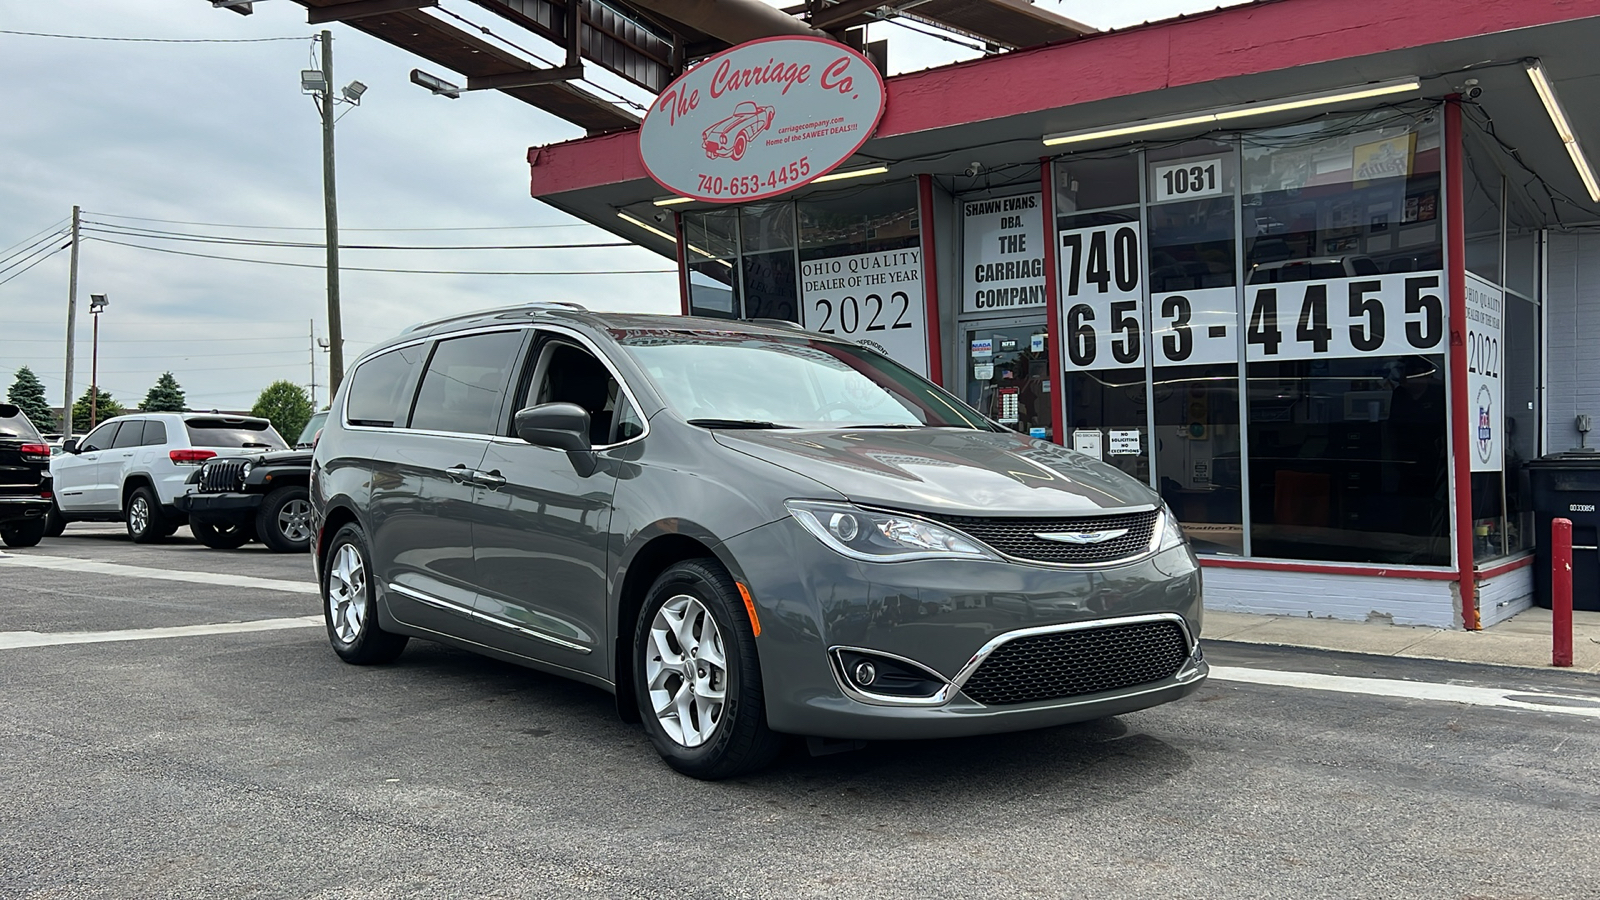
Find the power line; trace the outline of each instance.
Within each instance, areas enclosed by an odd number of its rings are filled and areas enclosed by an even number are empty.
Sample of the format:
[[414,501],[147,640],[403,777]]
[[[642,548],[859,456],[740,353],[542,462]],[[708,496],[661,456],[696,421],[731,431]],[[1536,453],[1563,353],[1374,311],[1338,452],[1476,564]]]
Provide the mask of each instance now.
[[97,36],[51,33],[44,33],[8,30],[0,29],[0,34],[82,40],[122,42],[187,43],[251,43],[281,41],[301,41],[310,39],[310,36],[272,37],[237,39],[203,38],[145,38],[106,36]]
[[[277,247],[304,249],[326,249],[324,242],[271,241],[221,235],[209,235],[120,226],[92,220],[85,220],[88,224],[108,227],[82,229],[88,232],[109,234],[127,237],[246,246]],[[638,246],[625,241],[549,244],[505,245],[391,245],[375,244],[369,245],[340,243],[340,249],[366,250],[414,250],[437,251],[472,250],[532,250],[605,248]]]
[[69,233],[69,229],[59,229],[47,235],[33,240],[28,246],[9,255],[0,260],[0,271],[10,268],[9,261],[30,256],[42,245],[65,236]]
[[37,257],[33,262],[3,279],[0,279],[0,285],[3,285],[23,274],[35,266],[43,262],[71,245],[69,241],[69,243]]
[[[538,276],[658,274],[676,273],[676,269],[619,270],[599,271],[502,271],[399,269],[395,268],[342,266],[341,270],[350,271],[410,274]],[[286,267],[325,269],[323,265],[317,264],[243,258],[201,253],[127,243],[103,237],[88,238],[99,242],[149,251],[193,257]]]
[[[7,253],[26,244],[34,242],[42,235],[49,233],[59,233],[65,230],[64,227],[71,217],[63,217],[63,218],[22,240],[3,249],[0,253]],[[0,262],[5,261],[0,258]]]
[[[568,224],[554,224],[495,226],[408,227],[404,228],[352,228],[341,225],[340,231],[371,232],[421,232],[519,230],[592,227],[589,223],[572,223]],[[109,218],[186,225],[238,229],[261,230],[325,231],[325,226],[284,226],[219,223],[121,215],[87,210],[83,214]]]

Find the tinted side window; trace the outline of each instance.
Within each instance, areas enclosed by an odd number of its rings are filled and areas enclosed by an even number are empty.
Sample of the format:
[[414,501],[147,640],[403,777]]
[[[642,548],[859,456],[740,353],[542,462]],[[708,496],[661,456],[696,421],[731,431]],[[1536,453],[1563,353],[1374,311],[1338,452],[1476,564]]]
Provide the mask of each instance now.
[[155,446],[164,445],[167,440],[165,424],[159,421],[148,420],[144,423],[143,434],[141,444],[147,446]]
[[587,350],[561,340],[553,340],[544,345],[524,407],[556,402],[576,403],[590,413],[590,442],[596,446],[603,446],[638,436],[643,430],[642,422],[634,411],[608,368]]
[[141,444],[143,429],[143,423],[139,421],[127,421],[122,423],[111,446],[114,449],[136,447]]
[[120,422],[109,422],[98,427],[87,436],[81,445],[82,451],[97,451],[109,448],[114,440]]
[[353,373],[348,395],[346,419],[349,424],[383,427],[405,426],[410,400],[409,389],[413,383],[413,371],[420,363],[426,345],[415,345],[382,354],[365,361]]
[[521,331],[505,331],[439,341],[421,383],[411,423],[411,428],[477,434],[499,433],[499,412],[523,337]]

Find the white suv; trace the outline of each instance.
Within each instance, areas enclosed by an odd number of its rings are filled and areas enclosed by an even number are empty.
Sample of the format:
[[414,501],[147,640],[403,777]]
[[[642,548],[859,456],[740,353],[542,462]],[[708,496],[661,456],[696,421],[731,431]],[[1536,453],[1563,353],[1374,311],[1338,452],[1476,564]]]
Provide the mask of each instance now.
[[175,499],[185,492],[188,478],[196,466],[213,457],[247,455],[286,449],[286,444],[267,419],[198,413],[140,413],[117,417],[99,425],[82,439],[64,441],[62,453],[51,458],[56,503],[47,534],[57,536],[69,521],[123,521],[133,541],[146,544],[164,539],[187,522],[174,506]]

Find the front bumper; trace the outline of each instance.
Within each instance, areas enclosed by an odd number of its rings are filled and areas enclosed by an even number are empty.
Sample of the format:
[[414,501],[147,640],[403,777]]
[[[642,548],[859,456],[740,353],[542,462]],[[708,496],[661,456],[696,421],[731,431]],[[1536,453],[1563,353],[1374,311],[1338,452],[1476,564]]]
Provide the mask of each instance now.
[[235,524],[253,520],[264,499],[262,495],[241,493],[220,493],[212,494],[188,493],[177,497],[174,504],[177,510],[195,521],[211,524]]
[[[971,560],[930,560],[895,563],[857,563],[832,552],[788,518],[740,535],[724,544],[737,578],[749,587],[763,630],[758,640],[769,725],[780,732],[846,739],[884,739],[950,737],[1031,729],[1119,714],[1176,700],[1198,689],[1209,672],[1198,645],[1202,614],[1200,569],[1188,547],[1178,547],[1119,566],[1079,569]],[[981,651],[1018,634],[1154,619],[1181,622],[1187,656],[1168,677],[1117,689],[1026,703],[984,706],[959,689]],[[954,685],[937,703],[883,703],[848,692],[829,652],[836,648],[857,648],[910,660]]]
[[38,497],[0,497],[0,524],[42,518],[48,515],[51,505],[51,500]]

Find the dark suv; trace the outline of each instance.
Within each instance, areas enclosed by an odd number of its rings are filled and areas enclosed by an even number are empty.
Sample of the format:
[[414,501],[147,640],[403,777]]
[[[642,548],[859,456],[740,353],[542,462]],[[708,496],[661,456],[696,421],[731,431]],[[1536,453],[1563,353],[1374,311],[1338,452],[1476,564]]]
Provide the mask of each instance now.
[[305,552],[311,543],[310,509],[307,488],[313,443],[328,414],[319,411],[305,425],[295,449],[269,452],[255,457],[218,457],[207,460],[187,479],[187,492],[175,499],[175,507],[187,517],[195,538],[213,549],[235,549],[256,538],[276,553]]
[[658,751],[677,770],[702,778],[722,778],[764,764],[791,735],[851,741],[969,735],[1034,728],[1112,715],[1179,699],[1202,685],[1200,569],[1174,518],[1150,487],[1090,457],[1007,430],[873,349],[789,327],[679,317],[600,315],[551,303],[424,324],[366,354],[342,386],[313,457],[311,496],[317,531],[315,554],[328,634],[336,653],[353,664],[395,660],[410,635],[436,640],[596,685],[616,694],[621,715],[641,722]]
[[45,535],[47,519],[51,506],[50,448],[20,408],[12,404],[0,403],[0,539],[8,547],[30,547],[38,544]]

